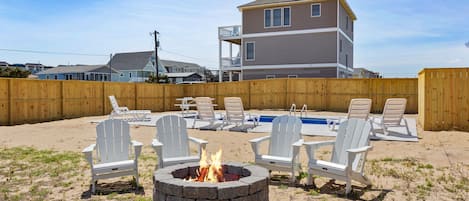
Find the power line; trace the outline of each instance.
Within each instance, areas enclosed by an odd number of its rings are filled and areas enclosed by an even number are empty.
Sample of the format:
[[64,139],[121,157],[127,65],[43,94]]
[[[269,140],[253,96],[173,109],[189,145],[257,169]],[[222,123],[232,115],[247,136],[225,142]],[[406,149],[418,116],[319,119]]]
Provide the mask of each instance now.
[[12,49],[8,49],[0,48],[0,51],[14,52],[27,53],[43,54],[62,55],[66,55],[85,56],[95,56],[104,57],[104,56],[108,57],[110,55],[98,54],[79,53],[71,52],[64,52],[46,51],[30,50]]
[[171,54],[172,54],[188,58],[196,60],[201,60],[203,61],[216,63],[216,61],[215,61],[199,58],[194,57],[185,55],[178,53],[166,50],[161,48],[161,51]]

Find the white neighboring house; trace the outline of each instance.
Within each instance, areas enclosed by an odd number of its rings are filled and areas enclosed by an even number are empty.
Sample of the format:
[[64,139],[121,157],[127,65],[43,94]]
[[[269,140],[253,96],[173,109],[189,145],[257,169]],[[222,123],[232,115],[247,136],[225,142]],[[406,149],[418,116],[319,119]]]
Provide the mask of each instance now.
[[194,72],[189,72],[185,73],[166,73],[166,77],[167,76],[170,83],[180,84],[185,83],[199,83],[203,81],[203,76],[198,73]]

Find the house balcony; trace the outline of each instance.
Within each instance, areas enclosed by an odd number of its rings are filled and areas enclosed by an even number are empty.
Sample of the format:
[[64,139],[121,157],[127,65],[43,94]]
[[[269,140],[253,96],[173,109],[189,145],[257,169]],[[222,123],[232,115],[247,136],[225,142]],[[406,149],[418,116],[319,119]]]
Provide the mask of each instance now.
[[219,32],[219,40],[221,40],[233,43],[240,45],[241,44],[242,28],[240,25],[236,25],[232,26],[227,26],[219,27],[218,34]]
[[222,60],[222,65],[224,70],[241,70],[241,62],[240,57],[233,57],[231,58],[227,57],[223,57]]

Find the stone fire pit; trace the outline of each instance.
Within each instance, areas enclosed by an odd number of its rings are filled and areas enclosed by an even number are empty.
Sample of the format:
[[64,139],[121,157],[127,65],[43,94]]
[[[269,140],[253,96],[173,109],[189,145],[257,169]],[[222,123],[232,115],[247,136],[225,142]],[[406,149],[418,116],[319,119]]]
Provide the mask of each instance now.
[[[191,163],[166,167],[155,171],[154,176],[154,184],[153,201],[200,201],[204,200],[243,201],[269,201],[268,190],[269,174],[267,169],[255,165],[229,162],[223,164],[223,169],[225,174],[231,176],[236,175],[240,178],[233,181],[229,181],[217,183],[201,182],[185,181],[184,179],[197,176],[196,171],[199,167],[199,163]],[[234,180],[232,178],[228,180]]]

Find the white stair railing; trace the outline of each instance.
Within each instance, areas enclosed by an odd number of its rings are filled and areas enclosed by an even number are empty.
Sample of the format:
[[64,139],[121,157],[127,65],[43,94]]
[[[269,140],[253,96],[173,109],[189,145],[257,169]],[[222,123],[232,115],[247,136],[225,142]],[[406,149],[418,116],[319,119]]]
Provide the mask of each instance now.
[[[306,117],[307,115],[307,106],[305,103],[302,107],[302,108],[300,112],[300,119],[302,117]],[[304,112],[304,116],[303,114]]]
[[293,111],[293,115],[296,116],[296,104],[293,103],[290,108],[289,112],[289,116],[292,116],[292,113]]

